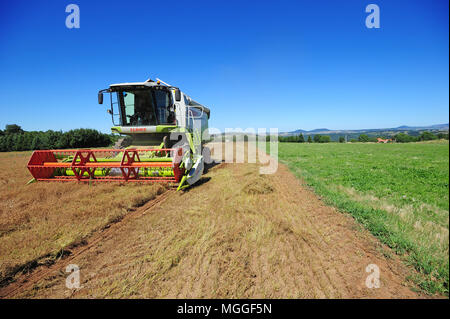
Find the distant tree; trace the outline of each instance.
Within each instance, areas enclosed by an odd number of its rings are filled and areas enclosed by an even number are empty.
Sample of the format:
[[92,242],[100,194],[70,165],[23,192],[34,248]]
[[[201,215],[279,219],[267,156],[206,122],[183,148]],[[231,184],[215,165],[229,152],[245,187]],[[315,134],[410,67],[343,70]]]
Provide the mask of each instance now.
[[14,134],[8,134],[4,137],[6,137],[6,147],[8,151],[9,151],[13,150],[14,144]]
[[45,139],[45,143],[48,148],[56,148],[57,143],[60,136],[63,135],[62,132],[56,132],[51,130],[47,130],[44,135]]
[[300,134],[299,137],[298,142],[300,143],[304,143],[305,141],[303,134]]
[[353,143],[355,143],[359,141],[356,139],[351,139],[350,142]]
[[345,142],[345,138],[342,136],[340,136],[339,139],[339,143],[344,143]]
[[42,140],[39,135],[36,135],[33,139],[31,145],[31,149],[34,150],[40,150],[44,148],[43,146]]
[[25,150],[24,145],[24,138],[23,134],[14,134],[13,137],[13,143],[12,150],[15,151],[20,151]]
[[424,131],[424,133],[423,131],[419,137],[419,140],[422,141],[434,140],[437,139],[437,136],[430,132],[426,131]]
[[23,150],[31,150],[31,146],[34,136],[35,135],[31,132],[26,132],[22,135],[24,135],[23,148]]
[[5,134],[13,134],[22,133],[24,132],[20,126],[16,124],[7,124],[5,127]]
[[417,138],[404,133],[399,133],[394,136],[394,140],[399,143],[406,143],[413,142],[417,141]]
[[369,137],[365,134],[361,134],[360,136],[359,134],[358,141],[361,142],[367,142],[369,141]]
[[313,139],[315,143],[319,143],[321,138],[321,135],[319,134],[315,134]]
[[312,135],[309,135],[307,141],[308,143],[312,143],[313,142],[311,136]]
[[331,137],[327,135],[321,135],[319,141],[319,143],[327,143],[331,142]]
[[447,139],[448,141],[449,137],[449,134],[447,133],[440,132],[437,134],[437,138],[440,139]]

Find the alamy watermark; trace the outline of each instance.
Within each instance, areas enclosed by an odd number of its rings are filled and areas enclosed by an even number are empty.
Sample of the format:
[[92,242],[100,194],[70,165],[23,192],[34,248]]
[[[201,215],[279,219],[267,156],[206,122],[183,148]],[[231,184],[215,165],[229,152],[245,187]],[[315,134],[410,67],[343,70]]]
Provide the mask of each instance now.
[[373,28],[380,28],[380,9],[378,5],[374,4],[369,4],[368,6],[367,4],[365,11],[370,14],[366,17],[365,22],[366,27],[370,29]]
[[[204,164],[221,163],[257,163],[261,165],[259,169],[259,174],[275,174],[278,168],[278,128],[270,128],[267,132],[267,128],[248,128],[244,129],[238,128],[226,128],[224,134],[218,128],[208,128],[201,133],[200,128],[194,128],[194,136],[201,135],[207,146],[202,149],[202,143],[194,143],[196,153],[203,155]],[[174,149],[181,148],[189,150],[190,141],[188,140],[186,135],[179,132],[172,132],[170,135],[170,141],[178,141],[171,147]]]
[[72,28],[79,29],[80,27],[80,9],[78,5],[74,4],[70,4],[66,6],[65,12],[70,14],[66,17],[65,23],[66,27],[70,29],[74,29]]
[[[80,7],[76,4],[70,4],[65,7],[65,12],[70,14],[66,18],[65,23],[66,27],[70,29],[80,29]],[[380,27],[380,7],[376,4],[368,4],[365,9],[365,12],[370,14],[365,18],[365,23],[366,27],[370,29],[374,28],[379,29]]]
[[366,273],[370,273],[367,277],[365,281],[366,287],[369,288],[380,288],[380,271],[379,267],[375,264],[369,264],[366,268]]
[[71,273],[67,276],[66,281],[66,287],[69,289],[79,289],[81,288],[80,283],[80,269],[78,265],[74,264],[69,264],[66,268],[66,272]]

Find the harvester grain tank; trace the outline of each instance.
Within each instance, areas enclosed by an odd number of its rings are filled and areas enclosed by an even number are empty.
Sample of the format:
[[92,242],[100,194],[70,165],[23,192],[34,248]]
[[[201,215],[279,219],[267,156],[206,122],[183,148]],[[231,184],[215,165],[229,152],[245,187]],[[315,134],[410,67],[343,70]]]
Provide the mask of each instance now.
[[204,156],[209,156],[208,149],[203,146],[209,138],[207,130],[210,113],[209,108],[195,101],[179,89],[159,80],[149,80],[142,82],[111,84],[109,88],[98,91],[98,104],[104,104],[104,94],[109,94],[110,107],[107,111],[111,115],[113,126],[110,131],[130,137],[131,145],[122,149],[41,150],[33,152],[28,164],[28,168],[36,181],[80,181],[87,182],[98,181],[109,182],[113,181],[124,182],[164,182],[176,185],[181,189],[198,181],[203,173],[204,165]]

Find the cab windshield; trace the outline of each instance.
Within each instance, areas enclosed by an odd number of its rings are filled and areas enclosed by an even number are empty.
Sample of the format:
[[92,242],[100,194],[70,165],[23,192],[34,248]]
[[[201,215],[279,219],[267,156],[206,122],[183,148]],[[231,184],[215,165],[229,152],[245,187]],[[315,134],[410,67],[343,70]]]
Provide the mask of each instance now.
[[121,126],[143,126],[167,124],[174,124],[174,114],[170,109],[172,106],[171,95],[167,90],[159,89],[135,89],[131,90],[117,91],[120,110]]

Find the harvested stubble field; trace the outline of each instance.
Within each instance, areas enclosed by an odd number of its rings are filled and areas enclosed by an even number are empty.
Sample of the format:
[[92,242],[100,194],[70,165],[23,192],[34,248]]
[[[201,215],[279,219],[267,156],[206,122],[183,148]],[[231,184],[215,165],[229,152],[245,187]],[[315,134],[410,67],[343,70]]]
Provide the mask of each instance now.
[[[416,291],[414,283],[407,279],[414,271],[402,263],[392,250],[373,236],[351,217],[325,204],[282,165],[274,175],[259,175],[257,164],[221,164],[209,169],[199,185],[184,192],[170,193],[158,204],[148,209],[144,206],[136,218],[120,220],[102,240],[93,239],[109,224],[115,221],[165,190],[161,186],[52,184],[36,183],[24,186],[29,177],[25,167],[29,153],[0,153],[0,166],[8,168],[9,176],[4,176],[0,189],[2,230],[0,241],[0,264],[3,280],[10,274],[9,284],[0,289],[0,297],[51,298],[247,298],[416,298],[425,296]],[[64,268],[70,263],[80,266],[81,289],[68,289],[65,285],[67,274]],[[365,284],[368,274],[365,267],[375,263],[380,269],[381,288],[369,289]],[[28,263],[34,260],[44,260],[59,258],[51,268]],[[23,279],[32,279],[20,290]],[[21,269],[20,273],[12,275],[11,269]],[[27,262],[31,272],[23,274]],[[77,253],[77,249],[84,246],[89,248]],[[7,156],[15,160],[6,162]],[[32,276],[42,270],[40,276]]]
[[56,258],[60,257],[68,247],[79,244],[93,233],[118,220],[130,211],[152,199],[165,190],[161,185],[130,185],[122,186],[115,184],[101,184],[90,186],[86,184],[60,183],[35,183],[27,185],[31,177],[25,166],[32,152],[12,152],[10,153],[0,153],[0,169],[4,172],[0,178],[0,282],[5,285],[10,277],[37,264],[50,263]]

